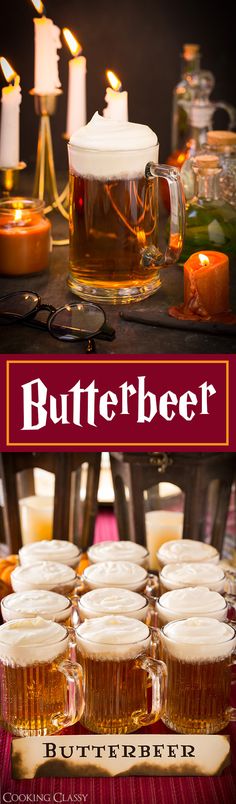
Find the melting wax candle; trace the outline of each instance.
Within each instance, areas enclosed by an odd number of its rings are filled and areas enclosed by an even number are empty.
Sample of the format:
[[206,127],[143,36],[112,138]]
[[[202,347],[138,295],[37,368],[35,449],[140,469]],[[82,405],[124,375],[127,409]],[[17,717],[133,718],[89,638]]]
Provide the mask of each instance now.
[[128,121],[128,95],[127,91],[121,91],[122,87],[121,83],[118,77],[111,71],[107,69],[106,75],[109,81],[110,85],[106,90],[105,101],[107,104],[106,108],[103,111],[103,116],[118,121]]
[[34,57],[34,92],[39,95],[56,94],[61,85],[58,70],[58,65],[59,57],[57,53],[58,49],[61,48],[60,35],[60,29],[54,24],[52,20],[44,16],[44,7],[42,3],[36,3],[35,0],[31,0],[38,13],[43,16],[34,19],[35,52]]
[[228,311],[229,307],[229,261],[228,256],[220,252],[208,251],[203,254],[198,252],[191,255],[184,265],[184,303],[186,308],[195,315],[204,318]]
[[184,264],[184,303],[177,307],[170,307],[168,311],[171,316],[180,319],[198,321],[208,320],[219,321],[226,323],[235,323],[236,317],[230,310],[229,299],[229,260],[227,255],[221,252],[212,251],[194,252]]
[[18,167],[19,161],[20,131],[20,112],[21,96],[20,77],[14,71],[9,63],[5,58],[0,58],[1,66],[5,77],[9,84],[2,89],[1,106],[0,150],[0,168],[14,168]]

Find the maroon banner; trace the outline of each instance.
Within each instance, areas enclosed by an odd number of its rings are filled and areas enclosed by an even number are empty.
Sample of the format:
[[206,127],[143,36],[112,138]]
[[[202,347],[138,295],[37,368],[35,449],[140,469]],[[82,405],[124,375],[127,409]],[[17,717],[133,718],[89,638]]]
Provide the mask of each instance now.
[[122,356],[68,356],[64,359],[60,356],[2,355],[0,360],[1,386],[1,419],[0,428],[1,450],[20,451],[30,451],[34,448],[47,451],[87,449],[85,450],[127,449],[131,451],[143,451],[164,448],[173,448],[178,451],[213,451],[236,451],[236,425],[234,412],[236,396],[236,356],[186,355],[155,357],[148,355],[137,357],[133,355]]

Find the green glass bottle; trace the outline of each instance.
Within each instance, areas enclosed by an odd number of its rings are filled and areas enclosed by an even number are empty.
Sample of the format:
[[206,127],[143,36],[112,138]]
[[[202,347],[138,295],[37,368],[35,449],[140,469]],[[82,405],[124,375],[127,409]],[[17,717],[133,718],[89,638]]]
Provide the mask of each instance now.
[[222,194],[222,189],[220,179],[222,172],[218,156],[211,153],[198,154],[193,161],[193,169],[195,177],[194,197],[186,204],[186,225],[183,249],[181,255],[180,264],[185,262],[193,252],[208,250],[220,251],[232,256],[236,256],[236,209],[226,201]]

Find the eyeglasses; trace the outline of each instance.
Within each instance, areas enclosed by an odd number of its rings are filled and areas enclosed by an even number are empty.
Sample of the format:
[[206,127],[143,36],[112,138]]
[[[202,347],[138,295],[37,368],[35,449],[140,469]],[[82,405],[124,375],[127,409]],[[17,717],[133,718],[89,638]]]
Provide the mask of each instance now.
[[[0,297],[0,324],[5,323],[21,323],[25,325],[43,330],[48,330],[53,337],[59,340],[66,341],[80,341],[89,340],[87,351],[95,351],[95,346],[93,342],[94,337],[105,340],[112,340],[115,336],[115,330],[107,325],[104,311],[99,305],[81,300],[67,304],[57,309],[53,305],[41,303],[41,298],[37,293],[30,291],[17,291]],[[41,311],[48,311],[49,314],[46,322],[37,319],[37,314]]]

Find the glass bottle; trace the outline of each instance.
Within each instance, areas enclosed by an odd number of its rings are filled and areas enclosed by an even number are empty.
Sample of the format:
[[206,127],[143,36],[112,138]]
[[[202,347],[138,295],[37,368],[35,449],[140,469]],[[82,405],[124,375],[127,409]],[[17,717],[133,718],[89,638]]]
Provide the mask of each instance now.
[[[194,177],[192,165],[192,158],[209,144],[211,150],[221,155],[225,154],[224,169],[228,173],[231,169],[228,157],[229,145],[236,145],[236,133],[229,130],[221,132],[213,132],[212,127],[214,114],[217,108],[222,108],[228,113],[229,123],[229,128],[235,124],[236,117],[234,108],[223,102],[212,103],[208,98],[200,98],[193,101],[190,114],[191,134],[185,150],[180,168],[182,181],[186,200],[190,200],[194,191]],[[223,168],[223,158],[221,158],[220,162]]]
[[[172,165],[180,169],[186,200],[190,199],[193,194],[193,176],[190,160],[203,147],[207,140],[207,132],[212,129],[214,116],[217,109],[222,109],[228,114],[228,128],[232,129],[236,122],[236,110],[231,105],[221,101],[211,101],[210,96],[215,84],[214,76],[211,72],[200,69],[200,52],[199,45],[183,45],[181,80],[174,89],[173,98],[172,131],[172,151],[166,161],[168,165]],[[169,210],[168,188],[162,184],[161,189],[164,206]]]
[[181,55],[181,78],[174,89],[173,94],[172,132],[171,143],[172,153],[180,151],[185,147],[188,137],[189,115],[189,109],[199,80],[200,64],[200,46],[197,44],[187,44],[183,46],[183,52]]
[[[171,153],[166,160],[167,164],[175,167],[180,170],[186,159],[195,153],[194,139],[198,137],[198,132],[194,131],[191,119],[191,110],[193,101],[200,86],[200,79],[203,88],[208,87],[208,95],[215,84],[213,74],[200,70],[200,62],[201,56],[199,44],[184,44],[181,56],[181,79],[175,87],[173,93],[172,118],[171,147]],[[161,194],[164,205],[168,212],[170,208],[169,203],[169,196],[168,187],[161,181],[160,186]]]
[[236,208],[236,132],[230,131],[222,131],[212,130],[207,133],[207,144],[211,151],[214,151],[219,157],[220,164],[222,168],[222,174],[220,179],[222,192],[225,199]]
[[193,170],[195,178],[194,196],[186,205],[186,223],[184,243],[180,262],[184,263],[192,253],[197,251],[212,250],[220,251],[232,256],[236,256],[236,210],[223,197],[220,179],[222,174],[222,169],[217,155],[213,153],[206,153],[197,155],[193,161]]

